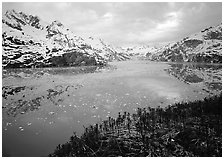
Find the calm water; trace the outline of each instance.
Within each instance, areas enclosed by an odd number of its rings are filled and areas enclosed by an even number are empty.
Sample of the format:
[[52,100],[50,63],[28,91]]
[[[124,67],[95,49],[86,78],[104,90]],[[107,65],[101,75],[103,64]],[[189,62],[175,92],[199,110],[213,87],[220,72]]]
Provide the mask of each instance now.
[[2,103],[3,107],[2,111],[3,115],[2,127],[3,137],[3,156],[46,156],[53,151],[58,144],[65,143],[75,131],[79,136],[87,125],[99,122],[105,119],[109,116],[115,117],[118,113],[123,111],[134,112],[137,107],[155,107],[159,106],[163,107],[176,102],[200,99],[204,97],[220,93],[222,89],[221,70],[221,65],[179,64],[160,63],[135,60],[137,61],[112,62],[109,67],[103,68],[94,67],[38,69],[25,69],[3,70],[3,92]]

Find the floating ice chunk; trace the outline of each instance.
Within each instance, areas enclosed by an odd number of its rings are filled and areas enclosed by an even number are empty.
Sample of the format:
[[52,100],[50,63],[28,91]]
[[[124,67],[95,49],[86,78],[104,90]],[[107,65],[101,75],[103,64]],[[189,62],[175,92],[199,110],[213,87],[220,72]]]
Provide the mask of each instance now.
[[6,126],[9,126],[10,125],[11,127],[12,123],[8,122],[7,121]]
[[98,97],[102,95],[100,94],[96,94],[97,97],[98,95]]
[[24,131],[23,127],[19,126],[21,127],[19,127],[20,131]]
[[50,112],[47,114],[51,115],[55,114],[55,112]]

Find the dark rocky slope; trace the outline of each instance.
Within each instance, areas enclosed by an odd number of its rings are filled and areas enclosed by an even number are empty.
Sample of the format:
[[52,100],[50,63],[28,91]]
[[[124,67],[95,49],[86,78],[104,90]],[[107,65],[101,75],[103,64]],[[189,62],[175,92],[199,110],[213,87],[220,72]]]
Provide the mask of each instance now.
[[2,45],[3,51],[2,58],[3,68],[33,67],[65,66],[90,65],[104,65],[107,61],[114,60],[123,60],[130,59],[128,55],[122,52],[122,50],[113,47],[102,40],[94,37],[83,38],[76,35],[62,24],[58,21],[54,21],[50,23],[43,22],[39,17],[12,10],[6,12],[2,17]]

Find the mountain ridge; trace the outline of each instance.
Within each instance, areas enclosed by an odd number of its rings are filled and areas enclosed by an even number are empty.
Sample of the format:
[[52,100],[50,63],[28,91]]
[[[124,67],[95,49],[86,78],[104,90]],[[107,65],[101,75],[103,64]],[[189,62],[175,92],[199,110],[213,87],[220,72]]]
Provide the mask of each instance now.
[[115,60],[124,60],[129,59],[129,56],[112,47],[111,45],[106,44],[103,40],[92,37],[88,40],[83,38],[76,35],[62,24],[62,23],[56,20],[50,23],[47,23],[43,21],[37,16],[26,14],[22,12],[16,12],[15,10],[11,10],[2,15],[2,38],[3,56],[2,54],[3,66],[4,68],[31,67],[40,67],[63,66],[95,65],[105,65],[108,61]]
[[65,27],[60,21],[56,20],[50,23],[42,21],[38,16],[28,14],[21,12],[17,12],[14,10],[8,10],[2,16],[2,64],[3,68],[32,67],[46,67],[69,66],[92,65],[105,65],[107,62],[115,60],[125,60],[129,59],[133,56],[138,56],[143,57],[149,60],[156,61],[181,62],[194,62],[217,63],[222,63],[222,24],[204,29],[199,32],[189,35],[189,36],[175,42],[171,42],[164,45],[151,46],[149,45],[137,46],[124,48],[111,45],[100,38],[96,38],[92,36],[81,37],[72,32],[70,29]]
[[222,24],[218,24],[220,25],[209,27],[182,39],[178,41],[166,44],[159,47],[145,47],[143,46],[132,49],[129,48],[128,52],[133,55],[137,55],[141,56],[146,57],[150,60],[155,61],[181,62],[193,62],[214,63],[222,63]]

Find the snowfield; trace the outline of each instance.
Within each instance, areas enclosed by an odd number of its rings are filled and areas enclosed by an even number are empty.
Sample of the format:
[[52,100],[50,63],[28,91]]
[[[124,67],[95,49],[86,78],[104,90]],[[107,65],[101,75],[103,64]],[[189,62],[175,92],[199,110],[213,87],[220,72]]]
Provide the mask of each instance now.
[[[11,11],[7,11],[3,16],[3,20],[2,31],[3,39],[2,43],[3,49],[3,67],[6,68],[31,67],[40,67],[63,66],[95,65],[103,65],[109,61],[114,60],[125,60],[130,58],[128,54],[123,52],[121,48],[114,47],[108,44],[101,39],[92,37],[84,38],[78,36],[67,28],[61,23],[58,21],[54,21],[50,23],[43,22],[41,19],[36,16],[28,15],[24,13],[13,10]],[[63,63],[57,64],[57,61],[64,61]],[[68,57],[66,54],[70,54],[68,59]]]

